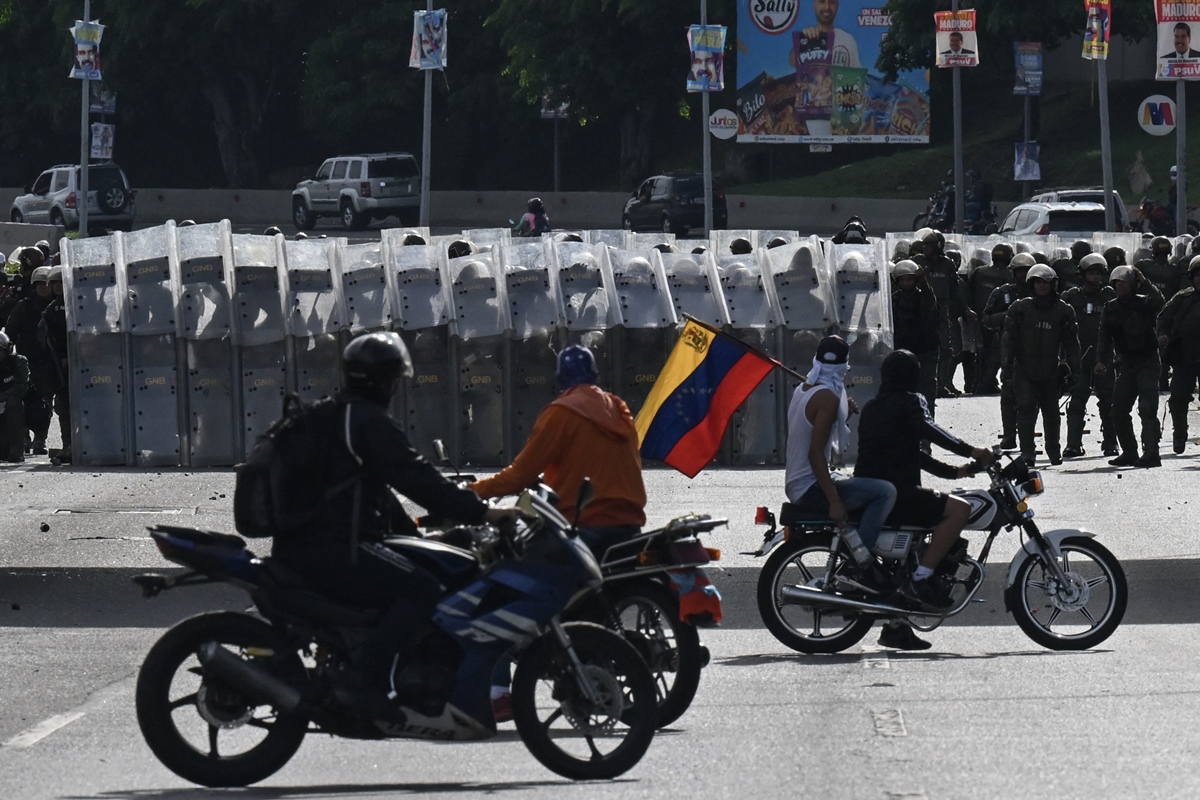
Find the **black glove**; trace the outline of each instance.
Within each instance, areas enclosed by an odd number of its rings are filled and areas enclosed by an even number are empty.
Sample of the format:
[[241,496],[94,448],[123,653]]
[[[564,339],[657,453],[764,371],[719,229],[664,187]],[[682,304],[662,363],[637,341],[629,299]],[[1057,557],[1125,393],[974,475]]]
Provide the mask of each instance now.
[[1000,379],[1002,383],[1006,383],[1012,380],[1014,373],[1013,367],[1010,365],[1002,367],[1000,371]]

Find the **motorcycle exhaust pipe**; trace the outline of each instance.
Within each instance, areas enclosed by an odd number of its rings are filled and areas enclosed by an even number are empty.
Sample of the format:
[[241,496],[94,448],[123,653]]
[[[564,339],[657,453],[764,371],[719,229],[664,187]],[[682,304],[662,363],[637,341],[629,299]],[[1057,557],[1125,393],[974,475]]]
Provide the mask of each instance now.
[[256,701],[268,702],[281,712],[288,713],[294,712],[301,707],[302,701],[300,691],[272,675],[258,665],[242,660],[213,641],[200,646],[197,652],[198,658],[205,670],[210,670]]
[[829,593],[807,586],[785,586],[780,589],[781,598],[785,603],[809,606],[818,606],[885,615],[910,614],[914,612],[889,605],[867,602]]

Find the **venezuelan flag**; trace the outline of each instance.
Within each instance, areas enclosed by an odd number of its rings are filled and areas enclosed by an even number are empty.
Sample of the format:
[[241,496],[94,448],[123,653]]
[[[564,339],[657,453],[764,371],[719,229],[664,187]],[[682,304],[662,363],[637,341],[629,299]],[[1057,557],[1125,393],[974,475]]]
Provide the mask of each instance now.
[[716,454],[729,421],[736,410],[777,363],[727,335],[693,320],[686,324],[636,421],[642,457],[660,460],[693,478]]

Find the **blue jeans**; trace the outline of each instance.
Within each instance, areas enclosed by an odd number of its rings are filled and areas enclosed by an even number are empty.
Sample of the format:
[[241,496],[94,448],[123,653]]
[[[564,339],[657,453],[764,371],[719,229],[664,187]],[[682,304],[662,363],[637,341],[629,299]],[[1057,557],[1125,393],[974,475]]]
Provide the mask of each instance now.
[[[890,482],[879,479],[852,477],[835,472],[831,474],[837,493],[848,513],[862,511],[857,530],[864,544],[869,549],[875,544],[884,522],[896,501],[896,489]],[[828,513],[829,504],[824,492],[819,484],[814,484],[793,504],[801,510]]]

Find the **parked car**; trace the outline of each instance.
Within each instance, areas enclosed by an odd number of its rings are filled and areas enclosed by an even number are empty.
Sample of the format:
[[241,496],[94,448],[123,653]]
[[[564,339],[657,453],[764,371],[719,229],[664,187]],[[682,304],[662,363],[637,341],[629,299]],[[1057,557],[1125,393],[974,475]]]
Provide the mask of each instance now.
[[[622,227],[628,230],[660,230],[684,237],[690,228],[704,228],[703,174],[653,176],[643,181],[626,202],[622,216]],[[727,228],[727,210],[724,192],[714,183],[712,190],[713,224],[715,230]]]
[[301,181],[292,193],[293,220],[298,229],[311,230],[321,216],[338,216],[346,230],[362,230],[374,219],[397,216],[402,224],[412,225],[418,223],[420,202],[420,171],[416,159],[406,151],[332,157],[324,161],[313,178]]
[[1017,205],[1005,218],[999,229],[999,235],[1037,235],[1056,234],[1088,236],[1095,232],[1105,232],[1105,210],[1103,204],[1092,202],[1028,202]]
[[[1029,202],[1053,203],[1058,202],[1094,202],[1103,205],[1104,201],[1103,187],[1063,187],[1037,193],[1031,197]],[[1114,188],[1112,192],[1113,204],[1117,222],[1120,226],[1120,231],[1132,231],[1129,213],[1126,205],[1118,192]]]
[[[80,165],[60,164],[44,171],[29,185],[25,186],[26,193],[14,199],[10,215],[10,221],[36,224],[53,224],[76,230],[79,225],[79,207],[78,188],[80,177]],[[124,170],[115,163],[106,162],[88,165],[88,226],[93,227],[131,231],[136,215],[136,191],[132,187]]]

